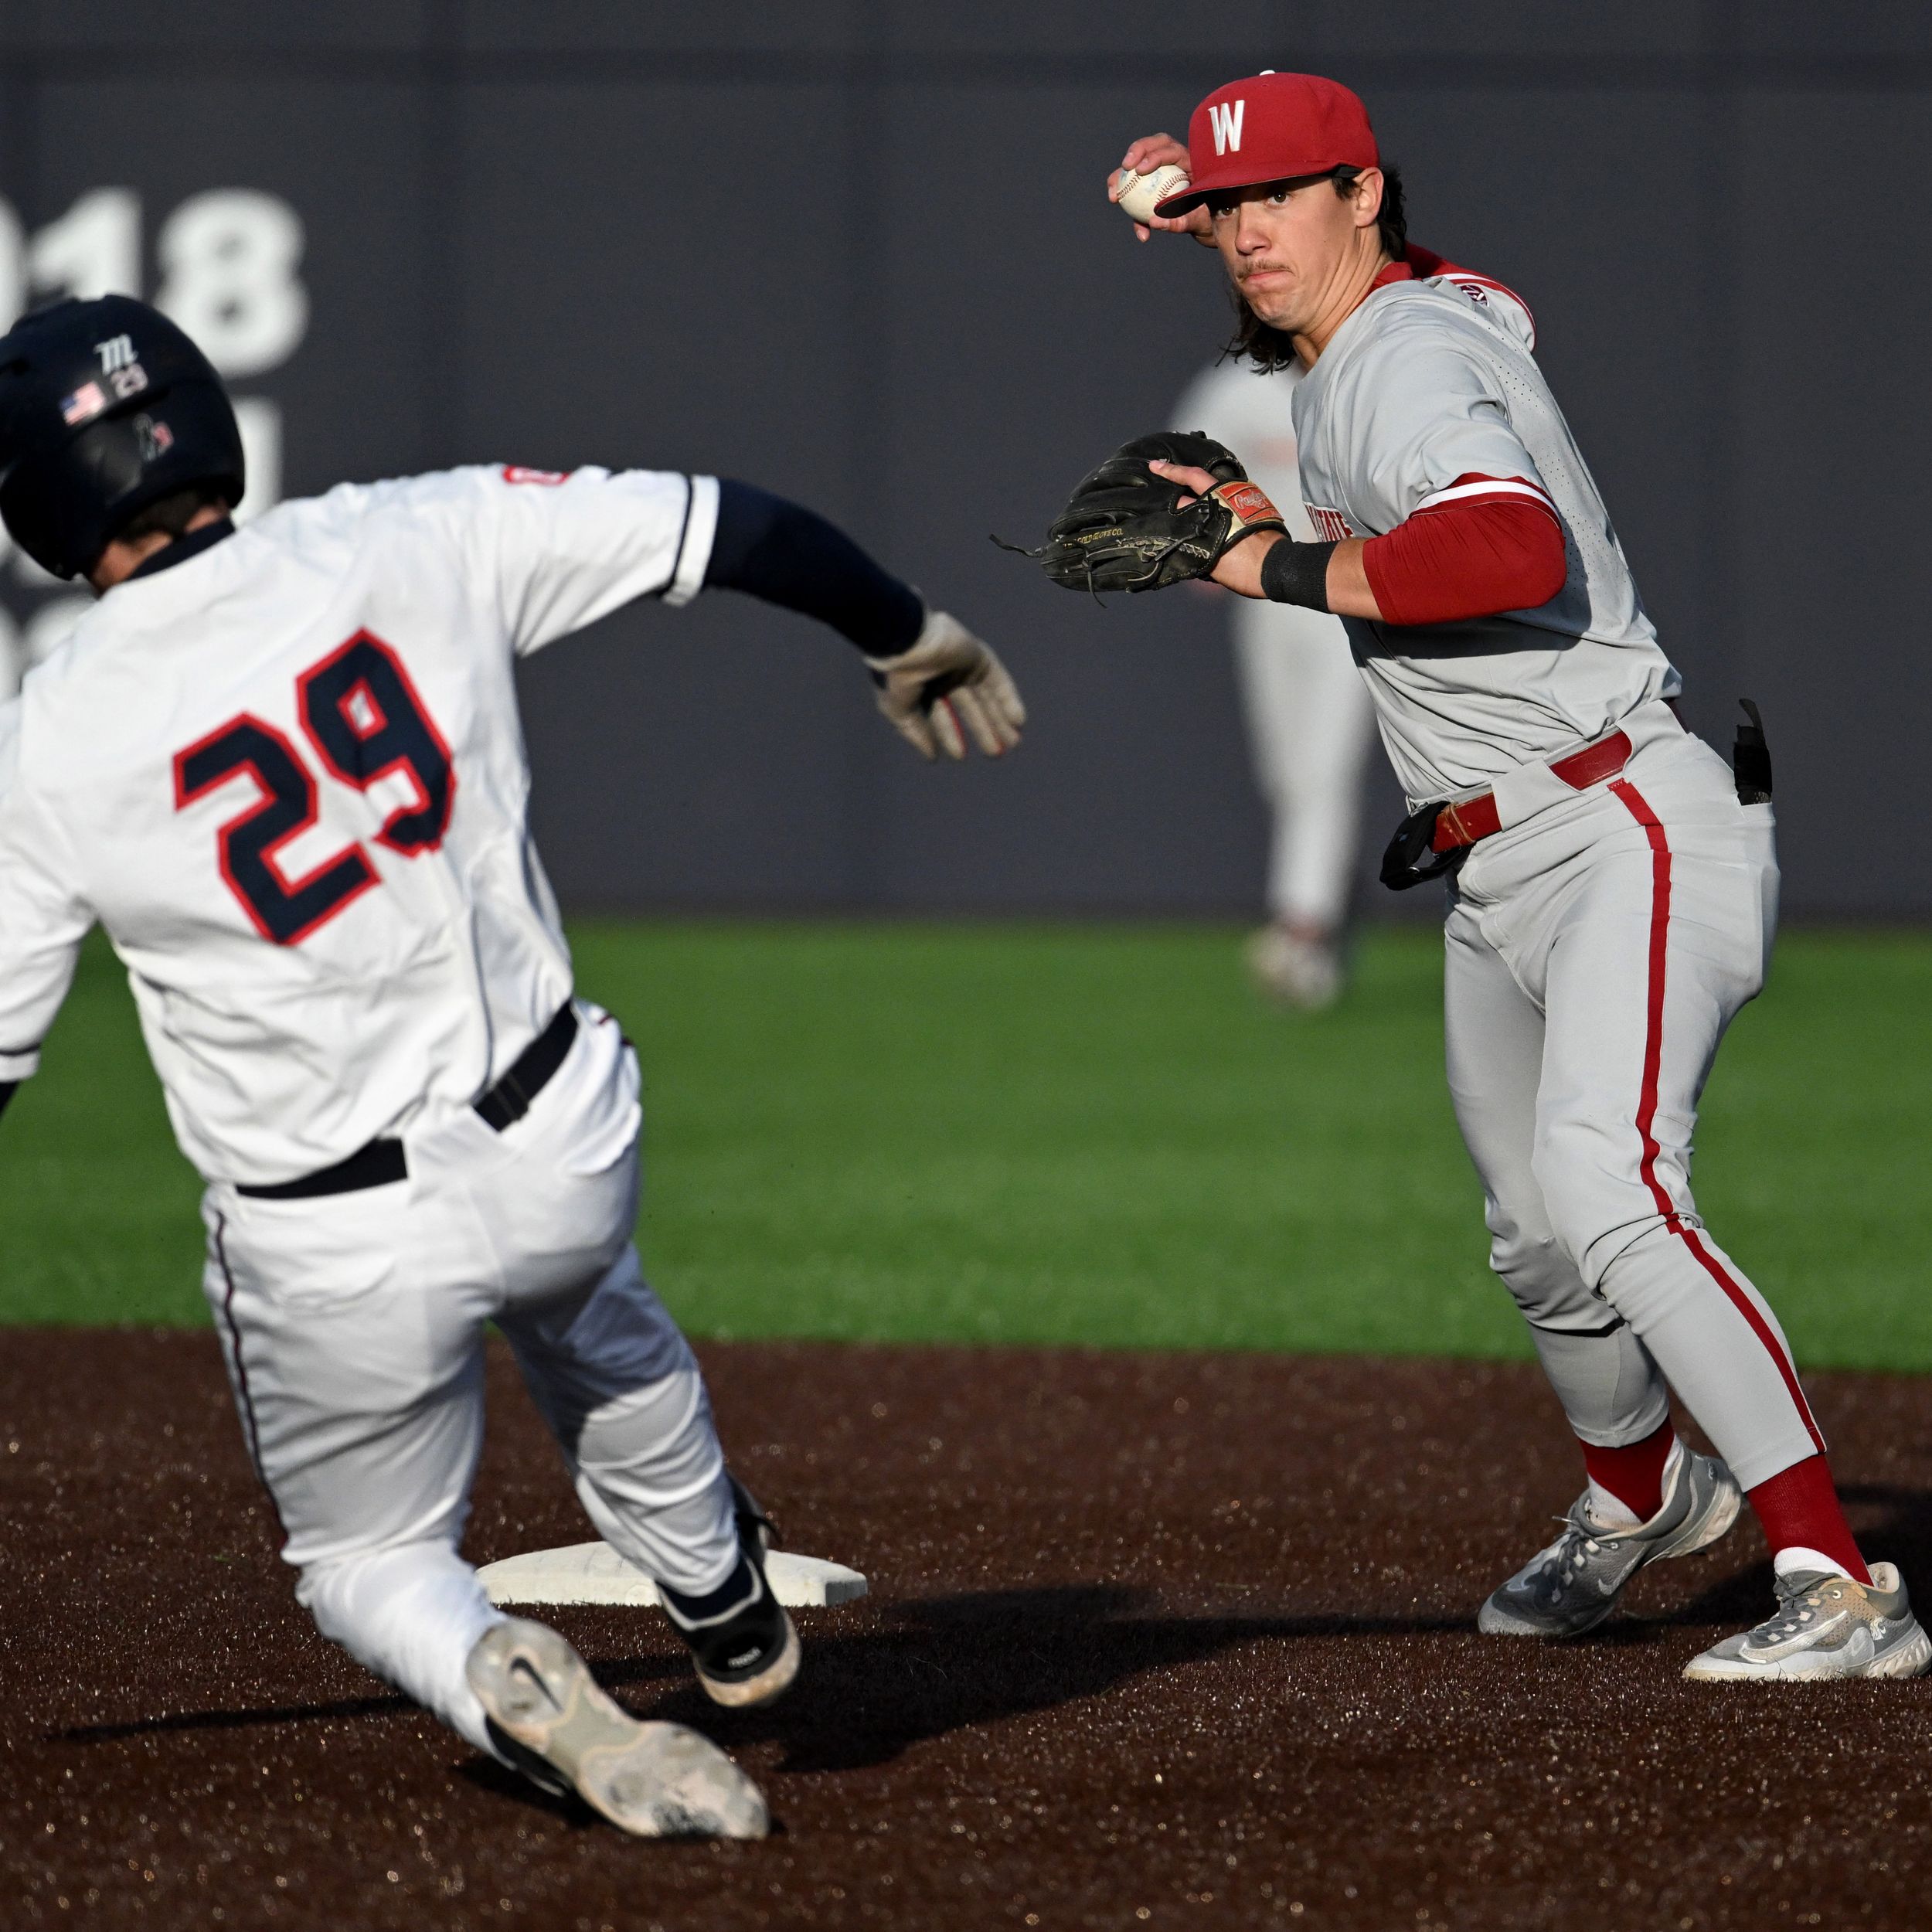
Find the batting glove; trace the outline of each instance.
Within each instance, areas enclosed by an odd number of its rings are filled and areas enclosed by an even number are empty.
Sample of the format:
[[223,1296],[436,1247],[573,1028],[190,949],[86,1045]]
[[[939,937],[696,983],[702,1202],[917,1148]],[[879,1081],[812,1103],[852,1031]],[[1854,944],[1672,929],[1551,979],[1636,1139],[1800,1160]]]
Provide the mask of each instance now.
[[866,659],[879,688],[879,709],[902,735],[929,761],[942,754],[955,760],[965,758],[968,736],[986,757],[1000,756],[1018,744],[1026,712],[1012,679],[992,649],[947,613],[934,611],[911,648],[894,657]]

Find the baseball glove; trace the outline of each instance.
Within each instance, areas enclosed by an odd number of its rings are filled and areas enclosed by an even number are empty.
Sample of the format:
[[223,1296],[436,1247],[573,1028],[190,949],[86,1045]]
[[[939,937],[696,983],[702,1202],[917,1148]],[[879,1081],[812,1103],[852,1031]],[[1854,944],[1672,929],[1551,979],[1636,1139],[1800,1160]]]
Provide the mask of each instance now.
[[[1073,590],[1143,591],[1210,574],[1226,549],[1255,530],[1286,531],[1281,515],[1230,450],[1203,433],[1169,431],[1140,437],[1125,444],[1079,484],[1040,548],[1019,551],[1039,563],[1056,583]],[[1217,480],[1209,495],[1197,498],[1183,485],[1154,474],[1148,465],[1154,459],[1203,469]]]

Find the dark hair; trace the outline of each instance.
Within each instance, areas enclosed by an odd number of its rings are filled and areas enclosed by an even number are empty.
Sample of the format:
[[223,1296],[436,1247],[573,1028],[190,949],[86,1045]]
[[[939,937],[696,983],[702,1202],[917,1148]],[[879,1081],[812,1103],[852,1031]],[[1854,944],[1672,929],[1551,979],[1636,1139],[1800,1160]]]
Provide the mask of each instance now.
[[[1263,322],[1231,285],[1230,289],[1237,319],[1236,332],[1224,347],[1223,355],[1247,359],[1261,370],[1270,370],[1284,366],[1294,358],[1291,336]],[[1383,168],[1383,195],[1376,221],[1381,247],[1393,261],[1403,260],[1408,245],[1403,189],[1400,169],[1390,164]],[[1348,199],[1362,170],[1345,165],[1316,179],[1328,179],[1338,198]]]
[[203,509],[213,508],[226,512],[232,508],[225,492],[213,483],[192,485],[174,492],[143,507],[112,532],[108,541],[134,541],[156,533],[177,539],[186,534],[189,523]]

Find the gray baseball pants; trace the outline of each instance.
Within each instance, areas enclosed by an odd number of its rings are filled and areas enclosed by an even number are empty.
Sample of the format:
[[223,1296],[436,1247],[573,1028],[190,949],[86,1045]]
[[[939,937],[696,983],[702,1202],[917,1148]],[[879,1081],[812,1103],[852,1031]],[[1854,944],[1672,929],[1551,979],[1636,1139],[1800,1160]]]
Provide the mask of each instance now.
[[1447,1073],[1459,1124],[1485,1190],[1492,1265],[1514,1295],[1573,1430],[1583,1443],[1614,1447],[1639,1441],[1663,1423],[1672,1387],[1747,1488],[1824,1448],[1777,1319],[1758,1291],[1706,1230],[1691,1196],[1690,1165],[1697,1107],[1725,1029],[1762,985],[1775,926],[1777,880],[1770,807],[1739,804],[1726,762],[1698,739],[1675,731],[1641,744],[1622,772],[1475,845],[1455,883],[1447,924],[1446,1021]]

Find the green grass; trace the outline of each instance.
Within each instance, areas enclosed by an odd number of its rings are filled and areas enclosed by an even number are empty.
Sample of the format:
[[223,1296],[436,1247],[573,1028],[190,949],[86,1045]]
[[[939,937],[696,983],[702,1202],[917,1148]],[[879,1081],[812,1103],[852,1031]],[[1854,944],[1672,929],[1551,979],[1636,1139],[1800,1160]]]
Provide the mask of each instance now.
[[[1426,931],[1372,934],[1345,1005],[1313,1019],[1264,1012],[1242,984],[1232,930],[1199,927],[584,923],[574,929],[581,985],[620,1014],[645,1057],[649,1111],[644,1247],[654,1280],[692,1332],[1505,1355],[1526,1352],[1514,1311],[1485,1267],[1479,1197],[1451,1119],[1440,1073],[1440,940]],[[1932,1038],[1922,1015],[1932,937],[1795,934],[1783,941],[1772,991],[1740,1022],[1708,1097],[1698,1169],[1700,1202],[1723,1241],[1772,1298],[1808,1362],[1932,1369],[1931,1194],[1921,1181]],[[0,1124],[0,1320],[199,1321],[196,1184],[173,1151],[117,967],[91,946],[37,1078]]]

